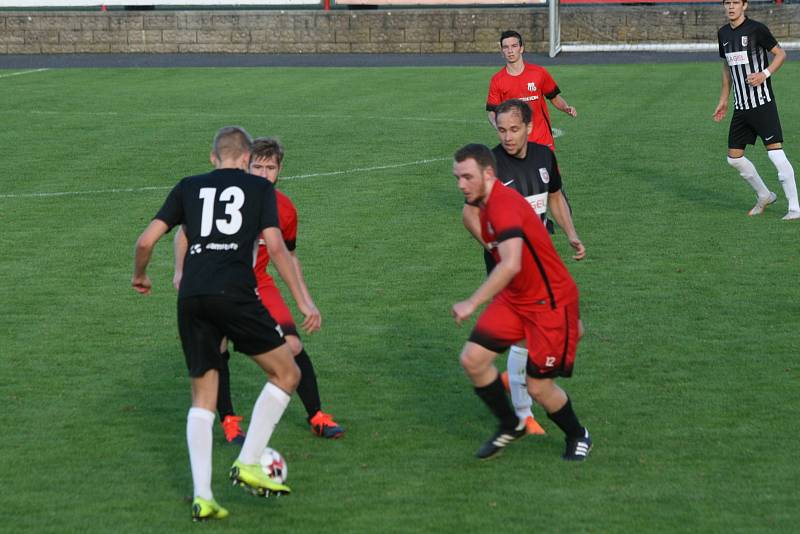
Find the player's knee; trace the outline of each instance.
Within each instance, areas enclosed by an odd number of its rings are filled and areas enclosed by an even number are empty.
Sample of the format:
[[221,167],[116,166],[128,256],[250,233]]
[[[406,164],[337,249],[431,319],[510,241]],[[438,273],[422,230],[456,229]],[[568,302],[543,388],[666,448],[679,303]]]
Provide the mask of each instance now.
[[479,373],[483,367],[481,359],[473,352],[465,349],[460,356],[460,362],[462,367],[469,376],[472,376]]
[[286,342],[293,356],[297,356],[303,349],[303,345],[299,338],[299,337],[292,335],[288,335],[284,337]]
[[291,365],[287,365],[284,373],[281,373],[285,376],[283,381],[287,387],[291,388],[292,391],[295,390],[301,378],[301,372],[299,368],[295,363],[292,359]]

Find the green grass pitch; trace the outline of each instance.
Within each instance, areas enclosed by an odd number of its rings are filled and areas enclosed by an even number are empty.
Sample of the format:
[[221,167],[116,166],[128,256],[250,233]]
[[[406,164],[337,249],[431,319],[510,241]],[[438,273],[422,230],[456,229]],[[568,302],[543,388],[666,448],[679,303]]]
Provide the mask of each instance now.
[[[760,144],[747,152],[780,200],[758,219],[745,216],[755,196],[725,161],[727,126],[710,120],[719,95],[720,64],[561,66],[551,69],[568,101],[579,109],[577,120],[553,111],[559,161],[588,257],[584,262],[566,261],[580,287],[586,331],[572,380],[563,381],[581,418],[593,433],[595,448],[587,463],[570,466],[561,461],[562,435],[538,410],[548,434],[514,443],[499,459],[481,463],[471,456],[495,423],[473,392],[456,359],[470,329],[454,326],[449,305],[469,294],[483,278],[481,253],[459,223],[462,200],[451,174],[451,154],[465,142],[497,143],[482,110],[491,68],[141,69],[53,70],[0,78],[0,249],[0,458],[1,532],[188,532],[191,482],[184,436],[190,389],[177,336],[169,239],[158,246],[150,269],[154,295],[142,298],[130,288],[133,243],[178,178],[207,170],[210,139],[218,127],[237,123],[257,135],[278,135],[288,148],[282,187],[294,200],[300,213],[299,255],[323,320],[323,331],[304,338],[318,374],[324,405],[348,431],[344,439],[328,443],[309,434],[300,400],[292,401],[271,443],[288,458],[293,496],[258,500],[227,484],[227,469],[236,455],[215,425],[213,489],[232,517],[203,527],[207,531],[270,529],[288,532],[653,532],[794,531],[799,518],[795,427],[800,401],[798,355],[800,225],[781,221],[787,205],[773,168]],[[791,61],[774,78],[789,159],[800,169],[800,105],[795,97],[800,71]],[[234,403],[246,419],[264,378],[244,356],[232,359]],[[565,259],[569,252],[562,233],[554,237]]]

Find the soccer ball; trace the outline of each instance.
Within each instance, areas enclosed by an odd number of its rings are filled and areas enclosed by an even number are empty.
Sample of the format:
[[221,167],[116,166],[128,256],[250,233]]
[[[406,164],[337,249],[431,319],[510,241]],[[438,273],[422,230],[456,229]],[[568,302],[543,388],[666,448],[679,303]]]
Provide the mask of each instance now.
[[281,484],[286,481],[288,472],[288,466],[282,455],[277,451],[267,446],[260,457],[260,464],[263,472],[273,480]]

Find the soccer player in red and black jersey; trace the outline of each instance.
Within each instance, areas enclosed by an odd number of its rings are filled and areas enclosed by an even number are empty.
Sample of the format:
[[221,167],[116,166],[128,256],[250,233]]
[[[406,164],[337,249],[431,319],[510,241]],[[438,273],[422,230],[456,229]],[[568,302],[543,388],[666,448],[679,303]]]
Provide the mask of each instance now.
[[[727,112],[731,89],[733,89],[735,108],[729,129],[727,162],[732,165],[756,192],[757,202],[748,214],[753,216],[762,214],[766,207],[777,200],[777,195],[768,189],[751,161],[745,157],[745,146],[754,144],[757,137],[761,137],[769,158],[778,171],[778,177],[788,202],[788,210],[783,220],[800,220],[800,209],[794,171],[782,148],[783,136],[771,79],[786,59],[786,54],[765,25],[746,17],[747,0],[724,0],[723,4],[728,22],[718,30],[719,55],[723,59],[721,95],[712,118],[719,123]],[[768,52],[773,55],[772,63],[768,63]]]
[[[271,257],[262,238],[258,244],[254,270],[259,298],[280,328],[301,372],[297,392],[308,414],[307,420],[314,435],[335,440],[343,435],[344,430],[328,413],[321,411],[321,401],[314,367],[301,341],[291,313],[271,275],[266,271]],[[224,366],[220,369],[218,404],[217,408],[227,441],[242,444],[245,435],[240,425],[243,418],[235,413],[231,397],[227,342],[221,348]],[[257,138],[252,144],[249,172],[276,184],[282,167],[284,149],[278,140],[273,138]],[[310,300],[309,294],[296,253],[298,218],[296,209],[290,198],[276,188],[275,192],[278,210],[279,226],[283,240],[290,254],[302,292]],[[186,243],[179,231],[175,243],[175,287],[180,284],[182,261],[186,251]]]
[[533,113],[533,129],[528,137],[531,142],[541,144],[555,150],[548,107],[545,99],[550,100],[557,109],[573,117],[577,116],[577,110],[568,104],[560,94],[560,89],[547,70],[540,66],[523,62],[524,47],[521,35],[515,31],[503,31],[500,37],[500,46],[506,65],[491,78],[486,105],[489,121],[496,129],[495,110],[503,102],[509,99],[516,98],[527,102]]
[[232,480],[258,494],[289,493],[289,488],[270,479],[261,468],[259,460],[299,381],[300,372],[276,325],[256,296],[256,280],[251,268],[253,247],[259,236],[264,239],[278,269],[305,317],[303,326],[309,333],[320,328],[322,318],[313,303],[303,292],[279,231],[274,185],[247,173],[252,139],[242,128],[228,127],[217,131],[210,158],[216,170],[206,174],[184,178],[172,190],[159,211],[137,240],[132,285],[139,293],[150,294],[152,284],[146,272],[155,244],[173,227],[182,226],[189,245],[178,296],[178,326],[186,362],[191,378],[192,404],[187,416],[186,431],[194,490],[192,516],[193,520],[224,519],[229,513],[215,501],[211,487],[214,410],[217,404],[218,376],[222,361],[219,348],[223,338],[231,338],[237,350],[250,356],[270,378],[255,403],[249,432],[230,474]]
[[588,430],[580,424],[566,393],[555,384],[555,377],[571,377],[576,350],[582,327],[579,317],[577,286],[558,255],[540,218],[518,192],[498,181],[494,156],[485,145],[470,144],[455,152],[453,173],[467,202],[479,206],[482,241],[497,244],[491,248],[497,264],[487,278],[469,298],[452,306],[452,314],[458,324],[469,318],[483,303],[492,300],[481,314],[460,356],[461,363],[474,385],[476,393],[500,421],[497,433],[475,453],[480,458],[488,458],[498,453],[509,443],[525,435],[525,422],[517,416],[507,397],[498,372],[493,363],[496,356],[513,344],[526,343],[528,351],[527,375],[529,392],[566,436],[564,459],[580,461],[586,458],[592,445]]

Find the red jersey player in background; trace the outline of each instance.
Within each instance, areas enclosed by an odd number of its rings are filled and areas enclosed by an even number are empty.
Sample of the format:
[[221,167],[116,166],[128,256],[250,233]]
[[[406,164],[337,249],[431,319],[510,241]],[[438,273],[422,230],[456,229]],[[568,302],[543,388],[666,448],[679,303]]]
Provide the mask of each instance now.
[[556,108],[573,117],[577,116],[577,110],[568,104],[560,94],[560,89],[546,69],[538,65],[525,63],[523,59],[524,47],[522,37],[518,32],[509,30],[502,33],[500,38],[501,52],[507,64],[491,78],[486,106],[489,121],[496,129],[495,110],[498,105],[509,99],[515,98],[527,102],[533,113],[533,129],[528,137],[529,141],[548,146],[551,150],[555,150],[550,117],[545,99],[550,100]]
[[[308,414],[307,420],[313,433],[318,436],[331,439],[341,437],[345,430],[335,422],[330,414],[323,412],[314,367],[301,341],[291,313],[272,277],[267,271],[270,258],[264,242],[260,239],[254,268],[259,296],[263,304],[280,328],[301,372],[301,378],[296,390]],[[276,185],[285,151],[279,141],[273,138],[256,138],[252,144],[249,170],[250,174],[262,177]],[[227,442],[241,443],[245,437],[240,425],[243,418],[235,414],[232,404],[230,389],[230,377],[227,362],[229,358],[226,341],[221,348],[225,365],[220,371],[218,402],[218,411]],[[275,188],[280,230],[294,266],[303,295],[310,300],[300,263],[295,253],[298,223],[297,211],[289,197]],[[185,239],[178,232],[175,239],[175,286],[179,285],[185,248]]]
[[487,278],[469,298],[452,306],[452,314],[458,324],[466,320],[485,302],[492,300],[481,314],[460,356],[460,361],[475,388],[475,392],[499,420],[499,430],[477,450],[476,456],[483,459],[496,455],[509,443],[526,435],[525,421],[517,416],[506,394],[493,360],[513,344],[526,344],[528,349],[527,382],[529,393],[544,409],[550,419],[566,434],[566,447],[562,459],[574,461],[584,461],[593,445],[588,430],[580,424],[567,395],[555,382],[555,377],[571,377],[578,342],[583,330],[579,317],[578,289],[555,249],[544,225],[521,194],[497,181],[495,157],[485,145],[469,144],[455,152],[453,171],[466,202],[479,206],[482,242],[497,244],[491,248],[496,265]]

